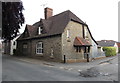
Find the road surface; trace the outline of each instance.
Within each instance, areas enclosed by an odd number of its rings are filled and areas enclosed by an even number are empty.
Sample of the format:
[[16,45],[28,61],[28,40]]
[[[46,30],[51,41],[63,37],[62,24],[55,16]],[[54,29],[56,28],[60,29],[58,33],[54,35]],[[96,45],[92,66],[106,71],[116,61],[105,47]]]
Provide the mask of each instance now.
[[[73,68],[74,70],[65,69],[66,66],[63,64],[64,65],[60,65],[58,64],[60,63],[56,63],[59,65],[54,66],[48,66],[41,64],[36,64],[31,62],[25,61],[20,60],[13,57],[8,56],[4,55],[3,54],[2,61],[2,80],[5,81],[117,81],[118,79],[118,71],[117,67],[118,69],[117,57],[114,57],[116,58],[110,60],[110,64],[108,64],[104,61],[96,65],[95,66],[95,68],[99,69],[99,71],[100,75],[96,77],[88,77],[80,76],[80,74],[77,70],[85,70],[84,66],[81,66],[85,64],[87,63],[79,63],[81,64],[80,66],[75,64],[73,67],[76,65],[77,71],[76,69]],[[90,62],[90,65],[93,65],[94,65],[94,62]],[[73,63],[72,65],[69,64],[67,64],[72,68]],[[63,66],[64,68],[60,67]],[[87,66],[89,66],[88,64]],[[91,66],[92,67],[94,66]]]

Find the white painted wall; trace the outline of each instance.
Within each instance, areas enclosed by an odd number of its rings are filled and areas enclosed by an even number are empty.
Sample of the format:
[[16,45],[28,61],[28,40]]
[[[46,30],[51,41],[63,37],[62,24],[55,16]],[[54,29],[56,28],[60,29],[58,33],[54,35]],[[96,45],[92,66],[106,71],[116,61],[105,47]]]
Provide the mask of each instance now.
[[[10,51],[10,55],[13,55],[13,50],[16,49],[17,44],[17,40],[16,42],[17,38],[21,35],[18,36],[12,40],[11,41]],[[15,41],[15,46],[14,44]]]
[[114,46],[116,49],[116,53],[118,53],[118,46],[116,42]]
[[97,45],[92,39],[92,45],[91,50],[92,48],[91,52],[92,50],[92,56],[90,57],[96,57],[100,55],[97,55],[98,51]]

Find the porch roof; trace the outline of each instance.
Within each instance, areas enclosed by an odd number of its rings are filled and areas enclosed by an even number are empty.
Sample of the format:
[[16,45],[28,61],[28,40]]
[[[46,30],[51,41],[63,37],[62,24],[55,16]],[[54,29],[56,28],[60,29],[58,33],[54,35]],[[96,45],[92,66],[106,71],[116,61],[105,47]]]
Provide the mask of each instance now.
[[74,41],[74,46],[91,46],[91,44],[89,43],[90,42],[85,39],[81,37],[76,37]]

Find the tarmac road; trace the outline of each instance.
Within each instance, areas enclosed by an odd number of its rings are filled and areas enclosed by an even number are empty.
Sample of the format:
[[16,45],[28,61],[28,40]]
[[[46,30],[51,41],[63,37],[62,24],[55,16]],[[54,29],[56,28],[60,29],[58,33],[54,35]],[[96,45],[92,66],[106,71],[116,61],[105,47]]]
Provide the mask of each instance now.
[[[68,64],[54,63],[50,63],[54,65],[53,66],[45,65],[36,63],[28,61],[23,60],[23,61],[10,56],[3,55],[2,60],[2,80],[5,81],[117,81],[118,79],[118,60],[117,56],[112,58],[113,59],[109,59],[97,60],[92,62],[86,63],[78,63]],[[87,77],[81,76],[78,70],[81,70],[81,72],[87,69],[91,68],[94,67],[97,69],[99,69],[99,73],[101,73],[96,77]]]

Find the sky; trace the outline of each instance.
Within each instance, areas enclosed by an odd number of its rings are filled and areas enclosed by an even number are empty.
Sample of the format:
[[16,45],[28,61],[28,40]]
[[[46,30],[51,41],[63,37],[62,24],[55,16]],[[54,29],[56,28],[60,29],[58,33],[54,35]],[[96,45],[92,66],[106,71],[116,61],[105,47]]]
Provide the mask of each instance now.
[[23,4],[25,10],[23,11],[25,18],[25,24],[21,27],[20,32],[22,33],[24,30],[26,24],[27,24],[31,25],[40,20],[40,18],[43,18],[44,20],[44,8],[47,7],[52,8],[53,10],[53,15],[55,15],[67,10],[70,10],[72,12],[83,21],[87,23],[92,34],[92,35],[96,41],[101,40],[113,40],[118,41],[118,4],[119,0],[28,0],[22,0]]

